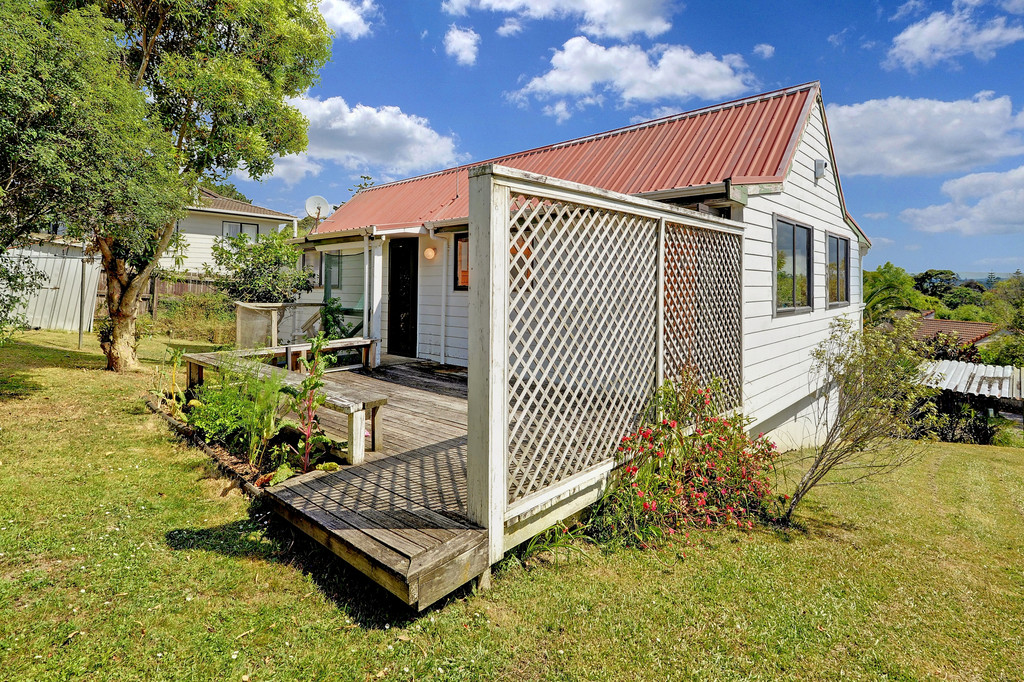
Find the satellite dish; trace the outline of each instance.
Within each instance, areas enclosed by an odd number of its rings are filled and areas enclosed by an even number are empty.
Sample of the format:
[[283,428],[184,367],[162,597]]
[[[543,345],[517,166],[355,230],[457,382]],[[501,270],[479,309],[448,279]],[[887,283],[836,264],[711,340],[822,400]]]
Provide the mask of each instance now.
[[328,217],[331,207],[326,198],[318,195],[315,195],[308,198],[305,203],[305,210],[308,216],[317,218],[319,220]]

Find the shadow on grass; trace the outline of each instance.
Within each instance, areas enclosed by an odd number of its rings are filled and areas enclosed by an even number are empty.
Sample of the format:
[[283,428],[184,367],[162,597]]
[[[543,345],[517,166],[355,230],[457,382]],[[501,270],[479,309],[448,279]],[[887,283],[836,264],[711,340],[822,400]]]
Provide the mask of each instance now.
[[421,612],[408,607],[396,597],[270,510],[261,500],[257,499],[250,504],[248,519],[209,528],[188,528],[171,530],[164,535],[168,546],[175,550],[210,551],[228,556],[262,560],[287,566],[309,577],[322,593],[358,625],[368,629],[383,629],[387,626],[404,627],[454,601],[465,598],[473,592],[470,585],[465,586]]
[[0,368],[24,370],[54,367],[66,369],[104,369],[106,365],[106,357],[100,354],[63,348],[34,342],[28,338],[15,337],[4,348]]
[[790,520],[788,523],[780,519],[766,519],[762,521],[765,527],[779,540],[785,543],[792,542],[796,537],[819,538],[840,541],[848,541],[846,534],[854,532],[860,529],[859,524],[847,519],[840,519],[829,514],[827,506],[810,501],[806,501],[800,508],[801,513]]
[[105,365],[105,357],[86,352],[64,349],[35,343],[17,336],[4,345],[0,360],[0,403],[15,400],[25,399],[44,387],[31,376],[34,370],[57,367],[64,369],[86,368],[93,369],[103,369]]
[[13,400],[25,399],[35,392],[42,388],[42,385],[30,378],[26,372],[13,372],[9,373],[0,368],[0,403]]

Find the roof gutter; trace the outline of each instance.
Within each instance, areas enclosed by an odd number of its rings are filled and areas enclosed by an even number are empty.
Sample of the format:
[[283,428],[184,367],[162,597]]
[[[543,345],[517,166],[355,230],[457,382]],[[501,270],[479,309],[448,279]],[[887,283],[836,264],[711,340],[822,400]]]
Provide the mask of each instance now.
[[425,235],[429,233],[428,226],[426,224],[419,226],[391,229],[381,229],[378,225],[374,225],[331,232],[312,234],[297,238],[288,240],[289,244],[298,245],[314,242],[331,243],[335,242],[340,243],[361,238],[365,236],[371,239],[390,237],[400,235],[414,236]]
[[297,221],[296,217],[286,214],[278,214],[272,215],[226,209],[220,209],[198,206],[191,206],[186,210],[229,215],[234,215],[274,220],[281,222],[286,222]]

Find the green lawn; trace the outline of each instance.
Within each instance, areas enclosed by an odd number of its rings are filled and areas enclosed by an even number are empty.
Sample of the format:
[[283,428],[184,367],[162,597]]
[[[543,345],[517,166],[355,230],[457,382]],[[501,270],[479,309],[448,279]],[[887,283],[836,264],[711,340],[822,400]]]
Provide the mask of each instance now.
[[[814,492],[800,515],[800,531],[710,532],[685,556],[626,551],[605,555],[592,548],[552,561],[547,557],[505,562],[488,593],[459,593],[421,615],[412,614],[377,587],[277,521],[261,515],[198,452],[173,440],[163,422],[145,410],[139,397],[153,384],[150,375],[120,376],[105,373],[94,337],[80,353],[76,335],[35,332],[0,349],[0,678],[7,679],[389,679],[639,679],[1021,679],[1024,674],[1024,449],[933,445],[916,465],[864,486]],[[162,344],[149,340],[141,350],[150,361],[162,355]]]

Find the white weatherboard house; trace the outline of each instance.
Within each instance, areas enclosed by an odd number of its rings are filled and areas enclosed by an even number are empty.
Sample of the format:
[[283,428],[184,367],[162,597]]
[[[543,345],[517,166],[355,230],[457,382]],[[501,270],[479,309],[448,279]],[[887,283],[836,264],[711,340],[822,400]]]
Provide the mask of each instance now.
[[259,235],[285,230],[294,236],[297,229],[297,217],[227,197],[200,187],[196,204],[189,208],[187,216],[177,222],[176,229],[183,237],[186,243],[181,264],[176,267],[174,254],[169,251],[161,260],[160,267],[194,273],[201,273],[207,265],[214,266],[212,248],[216,238],[232,236],[244,231],[252,239]]
[[[861,258],[871,243],[846,209],[818,82],[814,82],[360,191],[301,242],[307,262],[319,267],[329,295],[349,297],[349,305],[364,306],[369,336],[381,338],[382,352],[470,367],[470,423],[486,418],[489,432],[476,439],[470,428],[470,483],[495,471],[474,466],[474,447],[508,451],[506,527],[519,499],[531,498],[552,481],[573,479],[596,466],[594,456],[556,466],[554,475],[535,462],[537,450],[557,449],[547,434],[573,432],[572,414],[630,413],[612,429],[621,435],[654,385],[688,365],[706,379],[721,377],[732,404],[754,419],[752,430],[769,432],[783,448],[813,440],[811,354],[837,316],[861,317]],[[522,470],[516,470],[517,450],[534,451]]]

